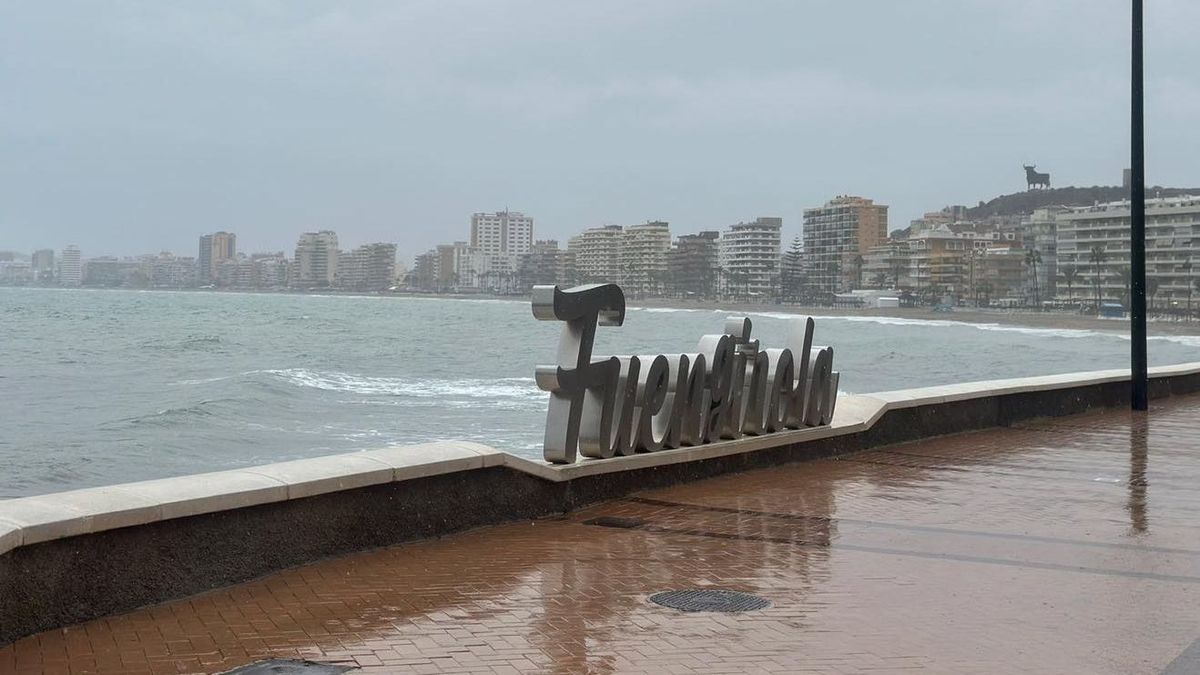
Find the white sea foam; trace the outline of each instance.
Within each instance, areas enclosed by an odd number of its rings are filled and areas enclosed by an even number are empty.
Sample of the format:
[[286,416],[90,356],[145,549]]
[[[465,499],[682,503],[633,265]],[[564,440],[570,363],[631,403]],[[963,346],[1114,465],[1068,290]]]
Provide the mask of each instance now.
[[232,375],[226,375],[228,376],[223,376],[195,379],[186,379],[177,381],[169,384],[173,386],[181,386],[205,384],[231,379],[238,376]]
[[[1112,331],[1085,329],[1051,328],[1040,328],[994,323],[982,323],[937,319],[924,319],[883,316],[833,316],[813,315],[812,318],[822,321],[857,323],[869,323],[878,325],[901,326],[924,328],[966,328],[984,331],[1006,332],[1036,336],[1074,339],[1085,338],[1101,338],[1130,339],[1127,334]],[[1150,339],[1168,340],[1191,346],[1200,346],[1200,336],[1155,336]],[[788,320],[800,317],[805,315],[774,312],[750,312],[749,315],[773,319]]]
[[633,306],[626,308],[631,311],[641,311],[649,313],[683,313],[708,312],[709,310],[682,308],[650,307],[642,307]]
[[315,371],[299,368],[261,371],[291,384],[329,391],[379,395],[442,399],[467,398],[477,399],[540,400],[546,395],[535,387],[533,378],[461,379],[398,378],[363,376],[339,372]]
[[[1151,336],[1147,339],[1152,340],[1171,342],[1191,347],[1200,347],[1200,336],[1194,335],[1166,335],[1162,336]],[[1131,336],[1122,334],[1118,336],[1124,339],[1129,340]]]

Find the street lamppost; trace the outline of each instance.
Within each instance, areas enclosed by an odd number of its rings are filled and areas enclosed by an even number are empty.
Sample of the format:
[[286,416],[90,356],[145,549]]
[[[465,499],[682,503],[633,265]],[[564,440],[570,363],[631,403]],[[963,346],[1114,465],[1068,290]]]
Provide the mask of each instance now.
[[1191,255],[1186,258],[1183,266],[1186,272],[1187,296],[1187,302],[1186,321],[1190,323],[1192,318],[1192,269],[1193,267]]
[[1132,0],[1131,43],[1132,50],[1131,67],[1131,290],[1131,406],[1133,410],[1143,411],[1148,409],[1148,381],[1146,303],[1144,139],[1143,24],[1143,0]]

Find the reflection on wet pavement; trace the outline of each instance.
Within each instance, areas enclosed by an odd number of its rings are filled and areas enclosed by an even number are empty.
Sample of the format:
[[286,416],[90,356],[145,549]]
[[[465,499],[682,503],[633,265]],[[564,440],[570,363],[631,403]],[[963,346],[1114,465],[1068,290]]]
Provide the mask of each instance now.
[[[302,659],[378,672],[729,673],[752,672],[928,672],[1163,673],[1200,662],[1200,397],[1158,402],[1148,417],[1117,410],[890,447],[844,458],[791,465],[641,493],[549,520],[514,524],[317,563],[205,595],[25,639],[0,651],[2,672],[217,672],[268,658]],[[646,598],[662,590],[717,588],[753,593],[771,602],[767,608],[738,614],[686,613],[652,604]]]

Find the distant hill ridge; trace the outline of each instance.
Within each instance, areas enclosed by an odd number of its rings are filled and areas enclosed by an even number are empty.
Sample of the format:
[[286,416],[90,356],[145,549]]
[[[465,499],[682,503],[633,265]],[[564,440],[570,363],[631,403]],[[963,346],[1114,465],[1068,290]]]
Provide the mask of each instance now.
[[[1128,188],[1117,186],[1104,186],[1076,187],[1067,187],[1026,191],[1000,196],[985,203],[981,201],[978,206],[967,209],[967,218],[971,220],[984,219],[991,216],[1013,216],[1029,213],[1036,209],[1051,206],[1089,206],[1097,202],[1109,202],[1127,199],[1129,195]],[[1200,188],[1167,188],[1155,186],[1146,188],[1147,197],[1172,197],[1184,195],[1200,195]]]

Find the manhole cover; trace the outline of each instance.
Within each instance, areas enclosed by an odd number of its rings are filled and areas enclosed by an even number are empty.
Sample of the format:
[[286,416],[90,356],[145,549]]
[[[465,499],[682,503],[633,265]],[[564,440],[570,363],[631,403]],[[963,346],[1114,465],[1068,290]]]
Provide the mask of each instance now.
[[249,664],[226,672],[225,675],[341,675],[352,669],[350,667],[309,661],[280,659],[276,659]]
[[770,602],[759,596],[733,591],[714,589],[690,589],[661,592],[650,596],[650,601],[660,605],[688,612],[715,612],[732,613],[758,610],[770,606]]

